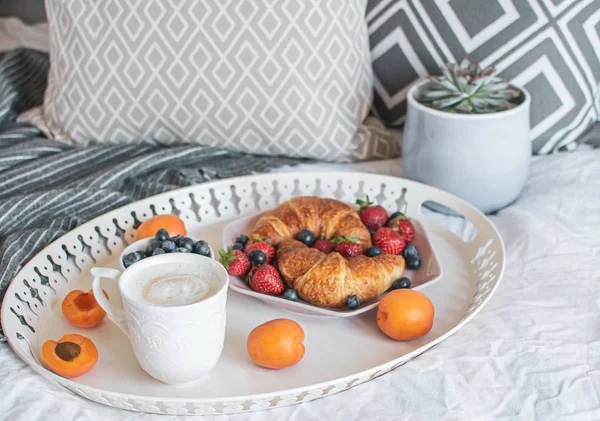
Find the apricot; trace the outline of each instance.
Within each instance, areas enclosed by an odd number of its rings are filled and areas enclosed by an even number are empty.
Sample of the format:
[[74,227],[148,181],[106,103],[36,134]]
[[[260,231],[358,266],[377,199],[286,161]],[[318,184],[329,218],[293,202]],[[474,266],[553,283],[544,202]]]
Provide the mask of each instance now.
[[271,369],[282,369],[297,364],[303,357],[305,353],[305,348],[302,342],[305,337],[303,329],[297,322],[287,319],[275,319],[260,325],[253,329],[247,340],[247,351],[253,362],[259,366]]
[[64,377],[71,378],[78,377],[90,371],[95,365],[98,359],[98,352],[94,343],[88,338],[84,336],[76,334],[69,334],[63,336],[58,342],[51,340],[46,341],[42,347],[42,357],[45,362],[52,371]]
[[157,215],[144,222],[138,227],[137,234],[137,240],[153,237],[155,236],[156,232],[162,228],[167,230],[170,236],[174,236],[179,235],[186,236],[187,232],[185,225],[182,219],[175,215],[169,215]]
[[400,289],[389,292],[379,303],[377,315],[377,323],[382,332],[393,339],[405,341],[414,339],[423,336],[429,332],[433,326],[434,314],[434,306],[427,296],[417,291],[406,289]]
[[[94,327],[101,323],[105,317],[106,313],[97,302],[91,289],[88,293],[86,293],[80,290],[72,290],[65,298],[62,303],[62,310],[63,314],[68,321],[77,327],[88,328]],[[104,295],[109,298],[107,293],[103,291]]]

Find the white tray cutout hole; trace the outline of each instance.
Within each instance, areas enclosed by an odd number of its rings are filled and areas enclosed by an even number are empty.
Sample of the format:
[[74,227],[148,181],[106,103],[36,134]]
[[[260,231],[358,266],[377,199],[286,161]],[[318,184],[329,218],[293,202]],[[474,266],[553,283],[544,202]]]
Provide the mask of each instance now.
[[434,201],[430,200],[423,202],[419,211],[425,217],[434,221],[451,232],[464,242],[469,243],[473,241],[476,237],[478,232],[476,226],[468,219],[463,215],[453,209]]

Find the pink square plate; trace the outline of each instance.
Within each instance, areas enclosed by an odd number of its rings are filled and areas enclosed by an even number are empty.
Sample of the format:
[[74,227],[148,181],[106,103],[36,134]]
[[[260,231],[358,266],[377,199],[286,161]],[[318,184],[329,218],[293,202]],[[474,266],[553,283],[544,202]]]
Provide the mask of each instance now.
[[[242,278],[231,276],[229,285],[231,289],[242,294],[256,298],[265,302],[269,305],[279,307],[284,310],[306,315],[332,317],[350,317],[358,315],[375,308],[383,297],[385,293],[374,299],[362,303],[358,309],[352,310],[342,308],[320,307],[309,303],[300,299],[296,302],[285,299],[281,297],[259,293],[252,290]],[[421,268],[415,271],[406,269],[403,275],[411,280],[411,289],[420,290],[438,281],[442,275],[441,267],[424,228],[418,221],[412,219],[416,234],[411,244],[415,245],[423,262]],[[223,229],[223,246],[228,247],[234,244],[237,237],[243,234],[249,234],[262,214],[258,214],[233,221]]]

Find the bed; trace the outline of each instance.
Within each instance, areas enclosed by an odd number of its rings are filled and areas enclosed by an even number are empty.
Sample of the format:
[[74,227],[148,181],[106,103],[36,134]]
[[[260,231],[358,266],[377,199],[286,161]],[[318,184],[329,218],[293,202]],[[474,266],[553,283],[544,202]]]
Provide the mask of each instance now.
[[[303,405],[232,417],[236,420],[307,419],[321,420],[342,419],[489,420],[600,420],[600,396],[597,385],[600,381],[600,180],[600,150],[582,146],[577,151],[533,159],[529,181],[519,201],[490,217],[504,239],[507,255],[507,267],[501,287],[488,305],[471,323],[437,347],[394,372],[340,394]],[[241,169],[243,173],[266,171],[356,170],[402,176],[401,160],[393,160],[352,164],[327,164],[249,157],[206,148],[181,149],[163,159],[164,152],[146,148],[126,153],[138,153],[148,164],[111,183],[102,182],[106,176],[114,173],[116,166],[99,163],[83,152],[50,142],[36,131],[12,122],[17,109],[8,107],[0,116],[0,187],[0,232],[0,280],[5,283],[29,254],[84,220],[111,208],[170,188],[238,174],[240,162],[252,162]],[[29,369],[4,343],[0,343],[0,420],[115,420],[168,419],[164,417],[137,414],[98,405],[59,389]],[[92,211],[81,208],[76,218],[65,218],[60,213],[44,215],[38,224],[20,228],[7,235],[6,215],[13,209],[21,209],[10,191],[33,196],[63,188],[102,205]],[[47,174],[45,183],[36,184],[26,177],[24,182],[15,181],[23,168],[34,169],[46,165],[59,173],[64,164],[56,165],[56,157],[66,157],[80,163],[80,170],[63,175],[80,180],[73,184]],[[98,156],[113,160],[124,154],[123,150],[97,150]],[[462,225],[449,216],[445,220],[459,233]],[[131,162],[120,159],[117,168],[130,170]],[[92,200],[85,193],[86,188],[102,192]],[[43,64],[43,56],[32,55],[32,63]],[[57,215],[62,216],[59,222],[42,222]],[[191,153],[195,163],[180,160]],[[85,162],[97,162],[97,166],[85,168]]]

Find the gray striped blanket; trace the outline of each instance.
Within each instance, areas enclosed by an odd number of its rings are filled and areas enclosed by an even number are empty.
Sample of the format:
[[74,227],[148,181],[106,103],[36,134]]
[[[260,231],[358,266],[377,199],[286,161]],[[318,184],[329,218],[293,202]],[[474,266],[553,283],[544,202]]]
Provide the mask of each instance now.
[[[185,146],[166,148],[144,145],[128,146],[100,145],[79,149],[44,138],[38,130],[14,122],[19,113],[42,103],[49,63],[47,55],[33,50],[18,49],[0,55],[0,303],[11,280],[22,266],[48,244],[68,231],[92,218],[137,200],[170,190],[215,179],[266,171],[272,168],[295,164],[303,161],[284,158],[257,156],[230,152],[226,150],[199,146]],[[0,341],[5,339],[0,330]]]

